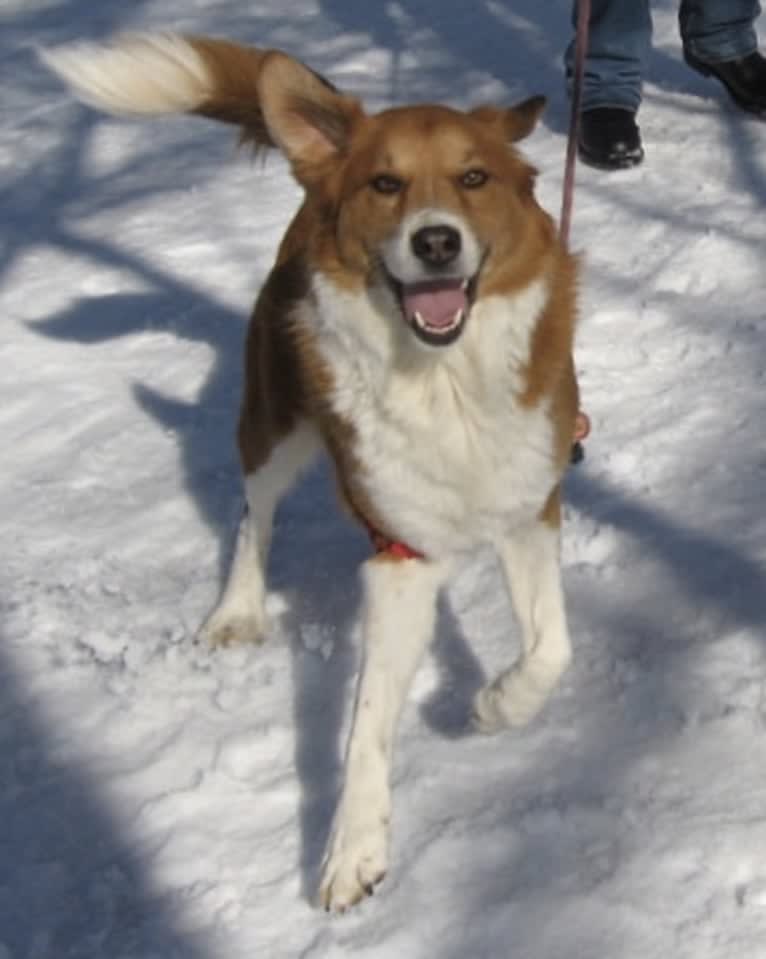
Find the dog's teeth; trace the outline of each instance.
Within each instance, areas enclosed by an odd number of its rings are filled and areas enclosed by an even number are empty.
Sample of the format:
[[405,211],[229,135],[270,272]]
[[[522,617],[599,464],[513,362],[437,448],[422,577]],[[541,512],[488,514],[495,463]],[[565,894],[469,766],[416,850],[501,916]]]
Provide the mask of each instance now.
[[413,311],[412,318],[415,324],[423,330],[444,333],[450,332],[459,326],[465,318],[466,312],[463,308],[459,308],[456,312],[450,322],[439,330],[433,329],[428,323],[419,311]]
[[470,280],[466,279],[462,282],[461,287],[461,291],[465,291],[468,289],[469,281]]

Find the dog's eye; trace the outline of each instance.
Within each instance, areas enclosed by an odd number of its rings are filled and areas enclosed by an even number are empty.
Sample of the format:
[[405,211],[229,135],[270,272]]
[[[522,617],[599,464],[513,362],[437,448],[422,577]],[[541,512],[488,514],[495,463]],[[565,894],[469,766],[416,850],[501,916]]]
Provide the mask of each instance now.
[[370,184],[375,191],[382,194],[392,195],[401,191],[404,186],[404,182],[399,178],[395,176],[387,174],[382,174],[373,178]]
[[488,181],[489,177],[486,171],[478,168],[472,168],[463,173],[460,177],[460,182],[463,187],[471,189],[481,187]]

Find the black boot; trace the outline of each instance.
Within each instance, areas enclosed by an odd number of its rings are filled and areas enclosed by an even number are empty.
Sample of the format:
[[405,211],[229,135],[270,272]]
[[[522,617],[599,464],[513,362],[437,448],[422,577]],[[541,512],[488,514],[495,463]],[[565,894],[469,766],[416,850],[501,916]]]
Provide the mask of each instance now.
[[610,170],[622,169],[638,165],[642,161],[644,153],[634,112],[626,108],[599,107],[586,110],[581,115],[580,129],[578,145],[580,158],[586,163],[601,169]]
[[704,76],[714,76],[721,82],[735,102],[744,110],[759,114],[766,114],[766,59],[757,51],[738,59],[721,62],[704,62],[685,50],[683,56],[690,67]]

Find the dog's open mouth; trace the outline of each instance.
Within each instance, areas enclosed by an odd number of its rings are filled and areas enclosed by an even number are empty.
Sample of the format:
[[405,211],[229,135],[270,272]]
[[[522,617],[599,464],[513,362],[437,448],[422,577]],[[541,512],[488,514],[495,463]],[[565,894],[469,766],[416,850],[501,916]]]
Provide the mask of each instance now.
[[419,339],[430,346],[447,346],[460,336],[467,320],[474,297],[476,282],[475,277],[470,279],[450,278],[429,280],[406,284],[391,279],[404,318]]

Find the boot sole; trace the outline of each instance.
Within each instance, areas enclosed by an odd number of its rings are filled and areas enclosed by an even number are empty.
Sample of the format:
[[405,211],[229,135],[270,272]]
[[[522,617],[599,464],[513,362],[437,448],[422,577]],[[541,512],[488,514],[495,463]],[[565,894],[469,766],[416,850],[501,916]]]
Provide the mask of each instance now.
[[644,158],[644,153],[643,149],[636,153],[608,159],[604,159],[588,152],[582,145],[578,145],[578,155],[582,162],[594,168],[607,171],[613,171],[630,169],[641,164]]

